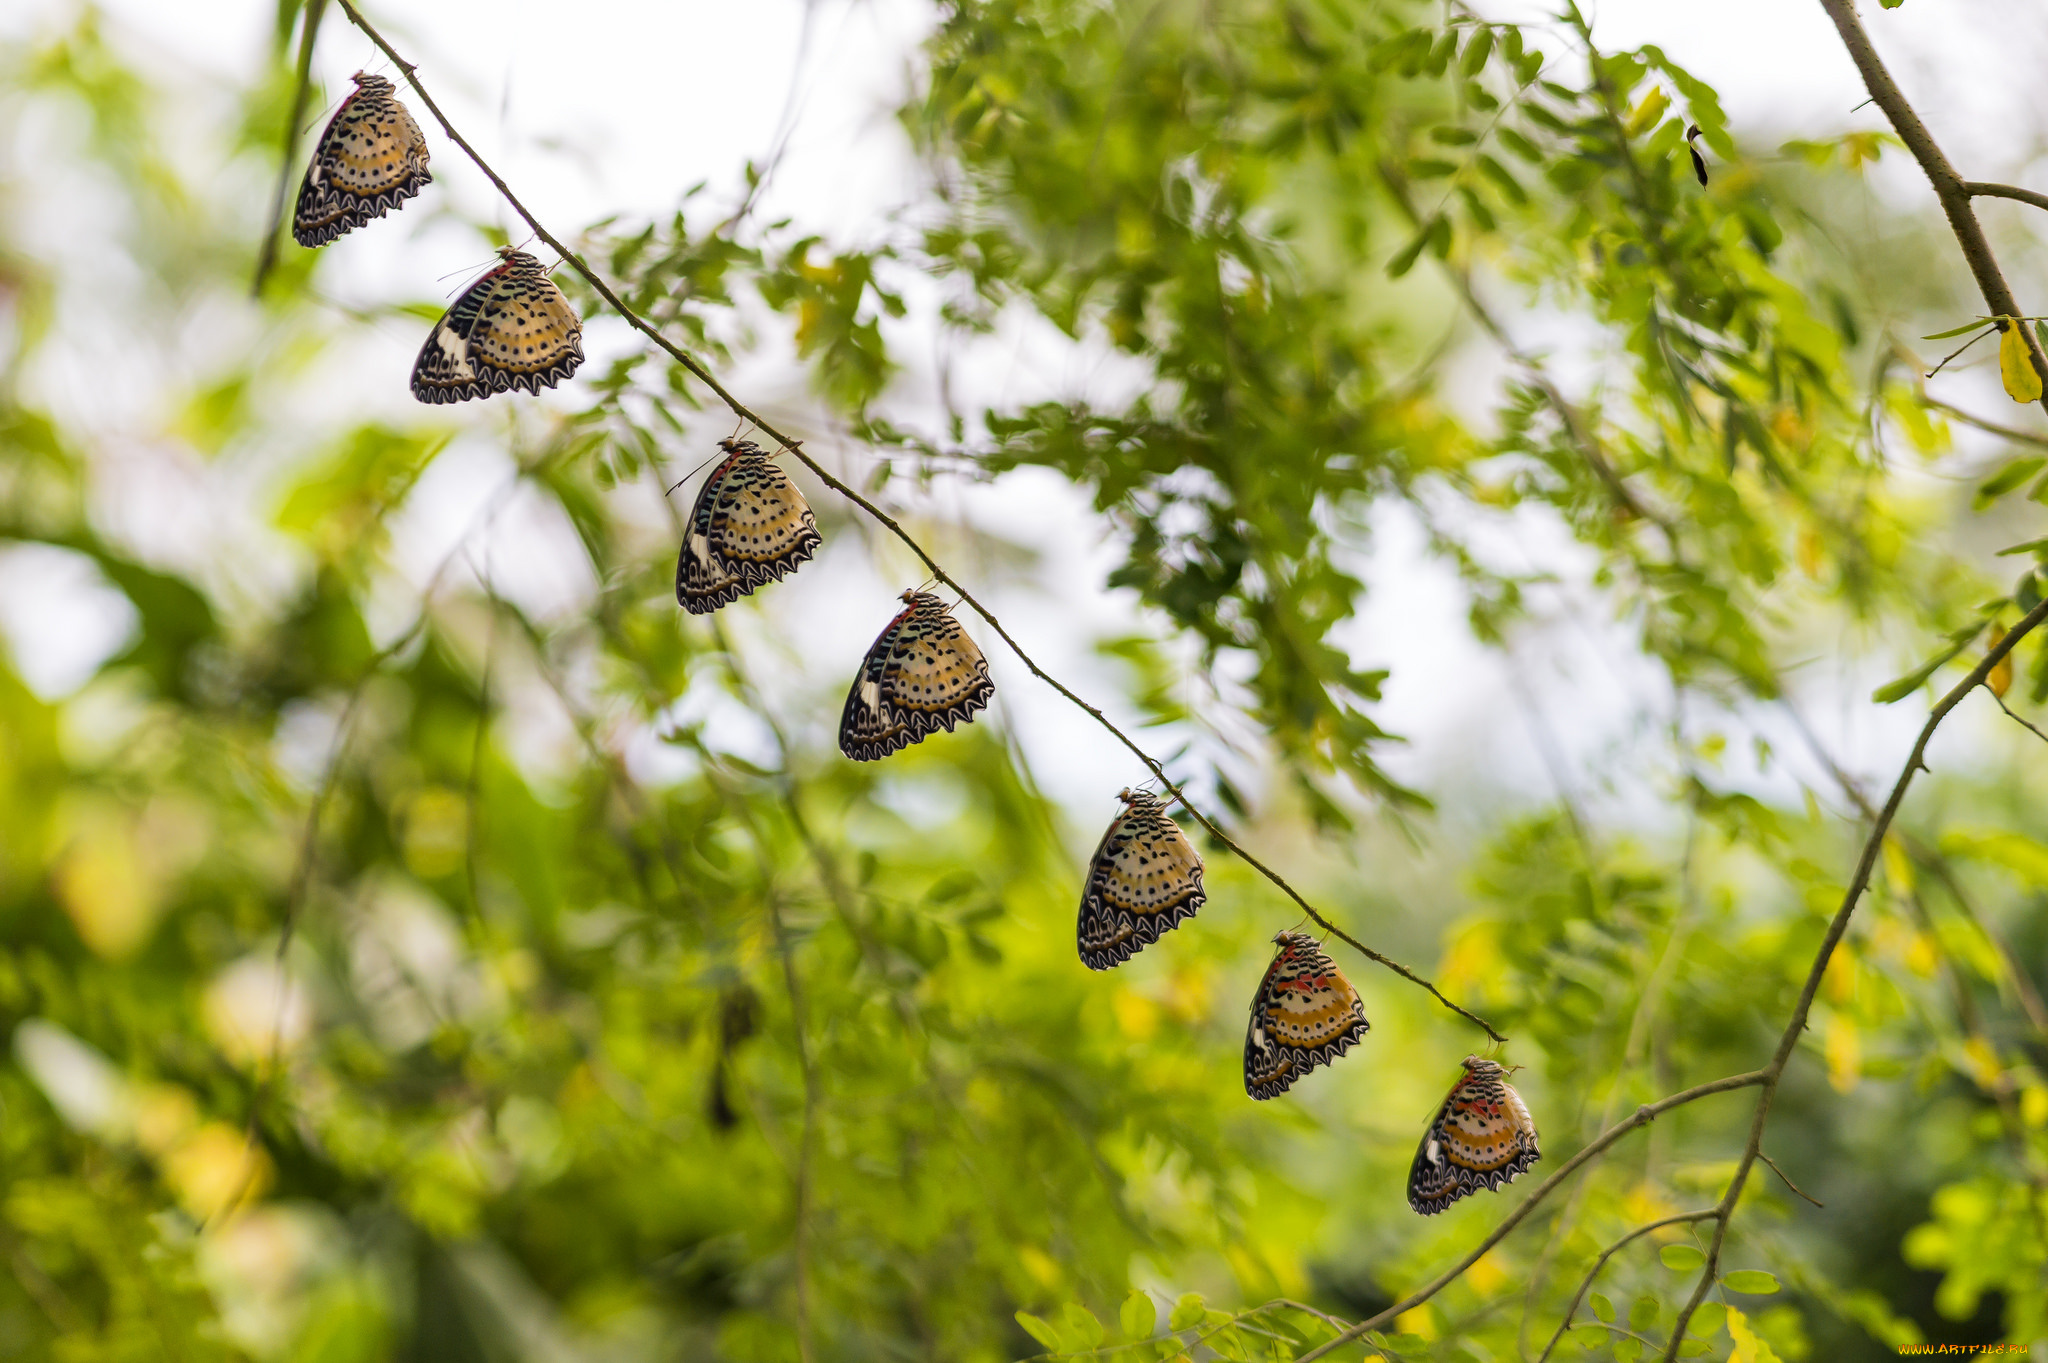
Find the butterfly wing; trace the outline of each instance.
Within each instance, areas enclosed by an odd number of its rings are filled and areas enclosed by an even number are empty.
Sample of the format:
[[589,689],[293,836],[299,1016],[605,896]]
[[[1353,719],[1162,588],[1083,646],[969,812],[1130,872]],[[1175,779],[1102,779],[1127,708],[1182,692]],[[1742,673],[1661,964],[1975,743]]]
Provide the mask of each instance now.
[[1091,969],[1104,970],[1121,963],[1195,913],[1205,901],[1202,861],[1177,824],[1156,803],[1144,802],[1127,809],[1113,821],[1090,862],[1076,929],[1080,959]]
[[895,619],[871,649],[851,687],[841,723],[841,750],[853,760],[874,761],[919,741],[942,728],[949,731],[987,706],[994,690],[986,660],[961,626],[936,603],[914,605]]
[[521,389],[534,394],[571,376],[583,361],[580,320],[556,284],[537,271],[510,274],[484,303],[468,336],[470,361],[492,392]]
[[1284,933],[1282,949],[1267,970],[1253,1001],[1245,1048],[1245,1086],[1251,1098],[1263,1100],[1278,1096],[1306,1073],[1341,1056],[1370,1030],[1358,994],[1338,968],[1308,937]]
[[724,461],[699,492],[678,561],[676,586],[679,603],[692,614],[705,614],[790,573],[811,557],[821,542],[812,512],[791,479],[757,450],[741,450]]
[[294,239],[302,246],[318,247],[398,207],[432,181],[425,138],[407,110],[390,92],[389,84],[379,81],[351,92],[317,141],[296,201],[292,227]]
[[580,319],[531,256],[515,253],[463,293],[431,331],[413,368],[412,389],[416,399],[429,404],[452,403],[519,389],[534,393],[572,375],[583,360]]
[[1422,1215],[1434,1215],[1480,1188],[1495,1189],[1521,1175],[1540,1158],[1536,1128],[1526,1106],[1495,1065],[1488,1070],[1470,1069],[1451,1091],[1425,1133],[1411,1169],[1408,1192],[1411,1208]]

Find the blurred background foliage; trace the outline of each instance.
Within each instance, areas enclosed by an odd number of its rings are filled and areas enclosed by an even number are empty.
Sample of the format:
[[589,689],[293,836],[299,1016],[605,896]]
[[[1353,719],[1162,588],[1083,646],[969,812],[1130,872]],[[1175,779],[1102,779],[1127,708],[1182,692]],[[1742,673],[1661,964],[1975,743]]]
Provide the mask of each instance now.
[[[616,347],[548,401],[365,417],[357,339],[439,314],[432,298],[348,306],[323,283],[332,257],[287,246],[256,301],[249,296],[303,15],[283,0],[272,65],[204,100],[153,70],[89,7],[0,52],[0,518],[12,663],[0,668],[1,1349],[12,1358],[990,1360],[1130,1345],[1121,1357],[1293,1358],[1329,1330],[1305,1311],[1232,1315],[1280,1297],[1349,1319],[1385,1308],[1473,1243],[1527,1184],[1420,1221],[1400,1191],[1423,1122],[1479,1033],[1352,956],[1376,1029],[1361,1050],[1276,1103],[1248,1103],[1238,1076],[1243,1007],[1287,909],[1219,847],[1202,916],[1112,976],[1080,969],[1070,934],[1083,857],[1099,830],[1036,785],[1030,738],[991,718],[870,769],[840,759],[825,724],[852,658],[802,659],[769,591],[705,624],[680,617],[669,590],[680,502],[661,497],[727,429],[660,355]],[[692,193],[671,219],[593,225],[580,241],[625,298],[719,368],[758,356],[803,367],[813,395],[791,421],[860,438],[847,474],[887,504],[1036,466],[1081,490],[1148,633],[1100,642],[1128,686],[1118,705],[1183,743],[1174,769],[1352,931],[1409,959],[1506,1033],[1551,1164],[1641,1101],[1762,1063],[1786,1017],[1880,787],[1830,752],[1799,706],[1934,658],[1885,693],[1910,712],[2040,589],[2026,566],[2042,497],[2039,416],[2007,408],[1991,438],[1925,393],[1912,340],[1976,309],[1937,220],[1872,195],[1882,136],[1755,146],[1664,52],[1599,52],[1576,9],[1521,29],[1459,4],[955,0],[940,8],[901,119],[929,173],[926,198],[888,224],[759,223]],[[1836,958],[1764,1147],[1824,1209],[1756,1179],[1730,1239],[1736,1278],[1695,1321],[1689,1357],[1877,1359],[1913,1341],[2048,1343],[2048,841],[2036,740],[2001,718],[1988,743],[1947,749],[1884,849],[1880,882]],[[1660,698],[1627,743],[1538,802],[1444,797],[1390,766],[1376,707],[1400,649],[1353,630],[1389,507],[1458,575],[1473,636],[1516,660],[1539,640],[1619,633]],[[1630,1140],[1384,1342],[1383,1357],[1534,1359],[1601,1249],[1638,1224],[1717,1198],[1750,1116],[1735,1094],[1679,1110]],[[964,353],[1022,315],[1134,368],[1128,394],[970,409],[902,394],[904,317],[930,298],[924,338]],[[1631,1359],[1662,1342],[1691,1279],[1682,1225],[1617,1254],[1556,1356]],[[450,549],[424,566],[393,547],[435,471],[480,438],[506,454]],[[492,533],[514,512],[565,526],[573,610],[499,590],[501,565],[542,551]],[[989,574],[1029,587],[1033,554],[960,521],[931,528]],[[2006,700],[2025,711],[2048,695],[2048,650],[2029,640]],[[65,197],[89,204],[93,227],[70,238],[28,225]],[[808,484],[829,539],[866,551],[846,506]],[[67,675],[21,641],[63,637],[86,659]],[[430,128],[439,179],[472,173]],[[1684,151],[1693,124],[1713,166],[1702,188]]]

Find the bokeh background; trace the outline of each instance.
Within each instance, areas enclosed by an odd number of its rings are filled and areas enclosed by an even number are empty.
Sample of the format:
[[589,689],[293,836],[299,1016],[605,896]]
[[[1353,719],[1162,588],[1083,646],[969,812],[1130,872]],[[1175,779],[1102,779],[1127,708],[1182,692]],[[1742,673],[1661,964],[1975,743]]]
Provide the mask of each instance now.
[[[1244,1007],[1291,905],[1213,844],[1202,915],[1111,976],[1078,966],[1070,929],[1086,854],[1142,766],[972,621],[999,686],[989,715],[870,770],[838,757],[833,730],[853,665],[922,565],[804,474],[827,547],[796,576],[702,622],[669,593],[679,516],[729,418],[569,277],[591,361],[554,394],[424,410],[404,379],[430,321],[522,225],[425,114],[436,182],[419,201],[251,284],[290,123],[300,7],[23,0],[0,13],[0,962],[0,1349],[19,1358],[1002,1359],[1041,1353],[1018,1310],[1093,1348],[1129,1293],[1231,1311],[1283,1296],[1353,1319],[1392,1303],[1481,1236],[1521,1187],[1421,1222],[1402,1192],[1419,1131],[1480,1033],[1396,977],[1338,949],[1375,1025],[1366,1045],[1276,1103],[1250,1104],[1239,1077]],[[1960,640],[1948,686],[2025,596],[2048,423],[2004,396],[1990,344],[1922,380],[1979,304],[1919,171],[1895,148],[1817,4],[1521,5],[1059,3],[467,4],[366,10],[527,205],[748,402],[900,518],[1051,672],[1102,708],[1333,919],[1494,1021],[1555,1155],[1641,1101],[1762,1062],[1930,692],[1871,693]],[[1731,1239],[1731,1264],[1773,1271],[1778,1292],[1716,1295],[1782,1358],[1879,1358],[1910,1342],[2048,1342],[2048,1036],[2042,745],[1980,693],[1944,727],[1787,1084],[1765,1148],[1823,1208],[1759,1184]],[[1395,1357],[1535,1358],[1595,1255],[1630,1226],[1719,1195],[1750,1110],[1723,1097],[1637,1136],[1394,1337]],[[2020,0],[1907,4],[1864,16],[1909,95],[1966,176],[2042,187],[2048,16]],[[289,187],[330,103],[382,55],[325,5]],[[1606,499],[1531,386],[1531,359],[1583,410],[1660,525]],[[1653,1338],[1691,1282],[1646,1249],[1606,1270],[1633,1330]],[[2045,280],[2039,209],[1980,205],[2023,303]],[[1568,1333],[1565,1356],[1637,1356],[1627,1330]],[[2005,701],[2039,721],[2041,663],[2029,643]],[[1676,139],[1704,124],[1714,183],[1700,191]]]

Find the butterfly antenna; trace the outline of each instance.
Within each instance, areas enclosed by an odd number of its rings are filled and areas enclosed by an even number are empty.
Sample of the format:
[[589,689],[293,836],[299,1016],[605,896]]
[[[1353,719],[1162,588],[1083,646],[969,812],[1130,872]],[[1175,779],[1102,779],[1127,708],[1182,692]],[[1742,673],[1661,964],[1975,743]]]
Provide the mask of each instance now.
[[688,472],[684,478],[671,487],[665,495],[672,494],[676,487],[680,487],[686,482],[695,477],[697,473],[720,457],[719,455],[714,455],[702,461]]
[[331,100],[307,122],[300,132],[302,136],[310,134],[315,127],[320,125],[342,101],[346,96],[339,96]]
[[460,267],[456,270],[445,273],[437,277],[436,282],[441,282],[458,275],[467,275],[483,267],[479,265],[472,265],[470,266]]

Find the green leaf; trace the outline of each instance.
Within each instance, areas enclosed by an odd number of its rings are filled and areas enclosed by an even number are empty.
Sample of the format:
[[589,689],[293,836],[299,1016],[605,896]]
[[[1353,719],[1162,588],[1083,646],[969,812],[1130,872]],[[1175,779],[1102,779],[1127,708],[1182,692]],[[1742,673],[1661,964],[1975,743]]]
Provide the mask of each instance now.
[[1926,335],[1920,338],[1926,340],[1942,340],[1985,329],[1990,320],[1981,318],[1943,332]]
[[2008,556],[2029,553],[2048,558],[2048,538],[2041,538],[2020,543],[1997,551],[1995,556]]
[[1979,486],[1972,500],[1973,510],[1981,511],[2023,483],[2048,464],[2048,458],[2033,457],[2013,461]]
[[1616,1320],[1617,1313],[1611,1301],[1603,1294],[1594,1291],[1589,1298],[1592,1310],[1599,1321],[1610,1324]]
[[1668,1268],[1681,1272],[1695,1270],[1705,1263],[1704,1253],[1693,1245],[1676,1243],[1663,1246],[1659,1252],[1660,1261]]
[[1419,181],[1447,177],[1455,173],[1456,167],[1453,163],[1437,159],[1420,158],[1409,161],[1408,168],[1410,174]]
[[1199,1293],[1187,1293],[1178,1299],[1169,1317],[1169,1328],[1176,1331],[1191,1328],[1202,1320],[1206,1310],[1205,1297]]
[[1893,703],[1918,690],[1934,673],[1961,653],[1984,629],[1989,621],[1980,619],[1976,624],[1950,634],[1950,646],[1934,656],[1913,671],[1877,689],[1873,694],[1873,701],[1885,704]]
[[1424,224],[1409,241],[1387,264],[1386,272],[1389,277],[1398,279],[1406,274],[1412,268],[1429,239],[1433,222]]
[[1704,1339],[1709,1338],[1719,1332],[1724,1323],[1726,1309],[1722,1303],[1709,1301],[1702,1304],[1694,1313],[1688,1326],[1688,1333]]
[[1736,1270],[1723,1275],[1721,1279],[1722,1285],[1732,1291],[1760,1295],[1772,1294],[1779,1291],[1778,1281],[1771,1273],[1759,1270]]
[[1475,76],[1482,70],[1494,46],[1495,36],[1491,27],[1481,27],[1465,48],[1460,60],[1460,72],[1468,78]]
[[1031,1337],[1049,1350],[1058,1351],[1061,1347],[1060,1333],[1052,1324],[1035,1315],[1020,1310],[1015,1313],[1015,1318],[1019,1324]]
[[1630,1328],[1639,1333],[1646,1332],[1659,1318],[1661,1307],[1659,1299],[1652,1295],[1645,1294],[1639,1295],[1632,1305],[1628,1320]]
[[1102,1344],[1106,1331],[1100,1320],[1089,1310],[1078,1303],[1067,1303],[1062,1310],[1062,1335],[1068,1340],[1074,1342],[1077,1349],[1092,1349]]
[[1157,1321],[1156,1304],[1147,1292],[1133,1291],[1125,1300],[1119,1311],[1119,1320],[1125,1339],[1133,1341],[1147,1339],[1153,1334]]

